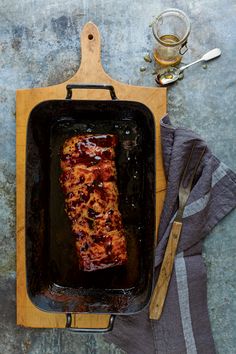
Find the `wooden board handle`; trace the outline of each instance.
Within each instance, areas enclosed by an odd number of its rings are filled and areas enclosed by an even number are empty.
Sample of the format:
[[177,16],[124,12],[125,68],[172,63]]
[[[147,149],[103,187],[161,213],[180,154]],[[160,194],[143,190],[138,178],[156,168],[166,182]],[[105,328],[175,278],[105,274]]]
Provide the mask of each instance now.
[[174,221],[171,230],[165,253],[160,272],[158,280],[153,292],[149,310],[149,315],[150,319],[158,320],[161,316],[167,293],[172,272],[174,261],[175,256],[179,240],[182,227],[182,223]]
[[88,77],[92,78],[96,77],[99,72],[105,73],[101,63],[101,42],[100,33],[96,25],[92,22],[88,22],[84,27],[81,34],[81,62],[79,70],[75,76],[80,76],[81,73],[83,77],[89,76]]

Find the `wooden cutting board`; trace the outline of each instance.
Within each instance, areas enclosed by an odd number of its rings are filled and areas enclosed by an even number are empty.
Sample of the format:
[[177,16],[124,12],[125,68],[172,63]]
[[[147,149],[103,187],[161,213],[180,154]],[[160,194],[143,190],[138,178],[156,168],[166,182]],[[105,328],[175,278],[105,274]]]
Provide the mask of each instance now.
[[[22,89],[16,91],[16,234],[17,240],[16,244],[17,248],[17,324],[28,327],[49,328],[61,328],[65,327],[65,314],[58,314],[41,311],[32,304],[27,294],[26,283],[25,248],[25,196],[26,192],[25,188],[26,148],[26,138],[27,124],[30,113],[34,106],[45,100],[52,99],[64,99],[66,95],[66,85],[69,83],[92,83],[113,84],[118,98],[123,100],[138,101],[146,105],[153,112],[156,122],[156,152],[157,156],[156,164],[157,222],[158,225],[165,194],[166,184],[162,162],[160,139],[160,120],[166,112],[166,88],[161,88],[141,87],[124,84],[114,80],[105,73],[101,63],[100,50],[101,50],[99,29],[92,23],[90,22],[85,25],[81,35],[81,63],[79,69],[74,76],[64,83],[44,88]],[[73,314],[72,326],[80,328],[107,328],[110,315],[83,314]],[[74,93],[74,97],[81,99],[110,99],[109,92],[101,90],[80,90]]]

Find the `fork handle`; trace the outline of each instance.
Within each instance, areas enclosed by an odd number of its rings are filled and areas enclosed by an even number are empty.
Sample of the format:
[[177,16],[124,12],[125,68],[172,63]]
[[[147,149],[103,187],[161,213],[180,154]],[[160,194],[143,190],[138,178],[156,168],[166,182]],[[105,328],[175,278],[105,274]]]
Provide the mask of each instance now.
[[171,229],[165,253],[160,272],[157,283],[154,289],[151,300],[149,310],[149,319],[159,320],[161,316],[166,297],[172,273],[174,261],[182,227],[182,222],[174,221]]

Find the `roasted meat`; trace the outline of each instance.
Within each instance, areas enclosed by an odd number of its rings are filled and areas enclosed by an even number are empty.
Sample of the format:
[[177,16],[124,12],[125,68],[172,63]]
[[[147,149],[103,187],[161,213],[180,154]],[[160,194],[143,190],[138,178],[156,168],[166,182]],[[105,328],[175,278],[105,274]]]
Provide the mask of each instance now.
[[76,249],[78,256],[80,269],[86,271],[92,271],[122,265],[127,261],[127,255],[125,234],[123,228],[121,215],[118,208],[118,192],[116,183],[115,150],[117,140],[114,135],[78,135],[66,140],[63,146],[61,156],[61,165],[62,173],[60,178],[60,182],[65,196],[66,213],[71,221],[72,231],[75,238]]

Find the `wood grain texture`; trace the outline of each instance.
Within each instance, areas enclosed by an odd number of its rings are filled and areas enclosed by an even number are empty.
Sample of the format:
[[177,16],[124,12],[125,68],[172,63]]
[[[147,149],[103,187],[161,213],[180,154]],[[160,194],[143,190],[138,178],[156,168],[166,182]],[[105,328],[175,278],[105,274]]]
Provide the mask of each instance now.
[[[49,328],[61,328],[65,327],[65,315],[45,312],[38,309],[32,304],[27,294],[26,285],[25,244],[25,199],[26,137],[28,119],[31,111],[35,105],[43,101],[51,99],[64,99],[66,95],[66,85],[69,83],[92,83],[113,84],[118,98],[131,101],[138,101],[146,105],[154,113],[156,124],[156,166],[157,178],[156,182],[157,204],[157,224],[158,226],[166,188],[166,182],[163,169],[160,139],[160,126],[159,122],[166,112],[166,88],[153,88],[133,86],[121,83],[113,79],[106,74],[101,64],[100,49],[100,35],[98,29],[93,23],[90,22],[85,25],[81,35],[81,63],[79,69],[74,76],[64,83],[44,88],[22,89],[16,91],[16,204],[17,268],[17,324],[30,327]],[[73,314],[72,326],[87,328],[103,328],[107,327],[109,320],[109,315],[81,314]],[[74,93],[75,98],[84,99],[110,99],[109,92],[101,90],[80,90]]]
[[158,279],[152,295],[152,297],[149,309],[149,315],[150,319],[154,319],[156,320],[160,319],[163,309],[171,277],[173,268],[174,261],[179,240],[181,232],[182,227],[182,223],[174,221],[171,229],[164,257]]

